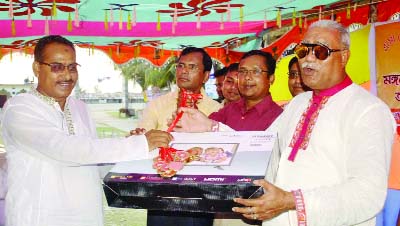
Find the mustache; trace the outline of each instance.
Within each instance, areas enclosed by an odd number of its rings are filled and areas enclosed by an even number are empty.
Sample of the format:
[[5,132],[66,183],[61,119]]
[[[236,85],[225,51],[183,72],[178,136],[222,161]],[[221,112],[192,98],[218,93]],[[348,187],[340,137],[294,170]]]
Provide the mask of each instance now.
[[57,81],[57,83],[71,83],[75,82],[71,79],[67,80]]
[[303,69],[305,68],[309,68],[315,70],[319,70],[321,66],[315,63],[305,62],[301,64],[301,68]]

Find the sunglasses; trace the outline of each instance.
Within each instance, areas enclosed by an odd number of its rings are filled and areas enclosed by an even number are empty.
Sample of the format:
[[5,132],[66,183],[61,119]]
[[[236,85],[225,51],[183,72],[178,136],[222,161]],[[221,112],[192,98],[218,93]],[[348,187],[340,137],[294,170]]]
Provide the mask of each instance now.
[[56,73],[60,73],[65,71],[65,68],[67,68],[70,73],[76,73],[78,72],[77,67],[80,66],[78,63],[72,63],[68,65],[65,65],[61,63],[54,63],[38,62],[40,64],[45,65],[50,67],[51,71],[51,72]]
[[322,44],[316,44],[300,43],[302,44],[298,44],[294,49],[294,53],[297,55],[298,59],[301,59],[305,57],[309,54],[311,48],[311,51],[317,59],[321,60],[325,60],[326,59],[334,52],[338,52],[343,50],[345,49],[331,49],[328,47]]

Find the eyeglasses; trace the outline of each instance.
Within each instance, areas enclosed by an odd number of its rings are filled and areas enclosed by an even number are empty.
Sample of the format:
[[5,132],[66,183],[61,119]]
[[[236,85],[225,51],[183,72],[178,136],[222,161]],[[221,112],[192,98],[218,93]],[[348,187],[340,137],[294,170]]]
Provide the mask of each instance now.
[[289,79],[294,79],[300,76],[300,72],[298,71],[293,71],[286,73],[289,75]]
[[40,64],[45,65],[50,67],[51,71],[51,72],[55,73],[59,73],[63,72],[66,67],[70,73],[77,73],[77,67],[80,66],[78,63],[72,63],[68,65],[63,65],[65,64],[54,62],[56,63],[37,62]]
[[199,68],[198,66],[194,64],[190,64],[186,65],[182,63],[178,63],[176,66],[176,70],[180,70],[187,69],[189,73],[190,72],[196,72]]
[[324,60],[328,58],[333,52],[338,52],[343,50],[345,49],[331,49],[328,47],[322,44],[318,44],[300,43],[302,44],[298,44],[294,49],[294,52],[300,60],[301,59],[305,57],[309,54],[311,48],[312,53],[314,54],[316,58],[320,60]]
[[257,69],[251,70],[239,69],[238,71],[238,75],[240,76],[244,76],[248,74],[255,75],[255,76],[259,76],[263,73],[268,73],[268,70]]

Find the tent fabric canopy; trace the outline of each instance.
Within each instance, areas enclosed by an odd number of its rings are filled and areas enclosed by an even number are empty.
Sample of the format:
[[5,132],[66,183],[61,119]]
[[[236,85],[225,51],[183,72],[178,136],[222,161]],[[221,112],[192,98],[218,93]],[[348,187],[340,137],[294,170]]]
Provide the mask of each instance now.
[[[162,65],[170,56],[177,55],[180,50],[187,46],[204,47],[212,56],[225,64],[231,62],[237,61],[242,54],[240,47],[248,44],[248,48],[257,49],[263,34],[280,26],[287,26],[295,22],[296,26],[287,33],[283,39],[275,42],[265,48],[279,57],[291,43],[300,40],[303,31],[308,24],[320,18],[325,18],[329,19],[333,16],[348,27],[351,23],[359,23],[364,25],[368,23],[370,7],[361,0],[340,1],[334,0],[313,1],[309,0],[267,1],[221,0],[194,0],[188,1],[156,0],[104,0],[100,1],[90,0],[0,0],[0,56],[11,51],[22,50],[30,54],[38,38],[48,34],[58,34],[66,37],[81,47],[95,48],[103,50],[118,64],[123,64],[136,57],[144,57],[156,65]],[[377,0],[378,8],[386,7],[378,14],[383,22],[398,9],[399,0]]]

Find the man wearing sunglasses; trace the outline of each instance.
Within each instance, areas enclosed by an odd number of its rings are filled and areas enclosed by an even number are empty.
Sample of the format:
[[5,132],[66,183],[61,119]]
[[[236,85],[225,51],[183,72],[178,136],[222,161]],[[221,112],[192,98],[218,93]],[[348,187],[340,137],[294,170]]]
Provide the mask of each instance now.
[[375,225],[375,216],[383,206],[387,187],[387,177],[392,143],[395,130],[395,123],[389,108],[380,100],[352,82],[345,70],[350,54],[350,40],[348,31],[336,21],[322,20],[311,25],[306,33],[302,42],[295,49],[302,71],[301,75],[304,83],[314,91],[297,95],[285,108],[277,123],[278,140],[275,144],[267,172],[266,180],[259,180],[254,183],[264,188],[265,194],[259,198],[248,200],[237,198],[236,202],[245,205],[233,209],[247,218],[264,220],[263,225],[325,225]]
[[171,134],[161,131],[152,130],[143,135],[124,138],[102,139],[97,139],[95,125],[91,119],[86,105],[81,101],[70,96],[78,78],[78,65],[74,45],[68,40],[60,36],[47,36],[39,39],[34,51],[34,61],[32,67],[35,75],[38,79],[38,85],[33,91],[17,95],[8,100],[3,110],[2,121],[2,133],[7,153],[8,169],[8,192],[6,196],[6,225],[15,226],[72,225],[77,226],[92,225],[103,226],[102,199],[102,188],[97,164],[104,163],[112,163],[154,157],[157,153],[150,154],[149,150],[162,146],[167,147],[172,138]]

